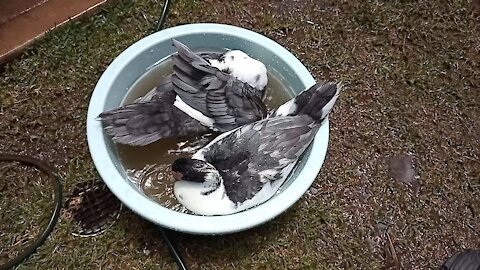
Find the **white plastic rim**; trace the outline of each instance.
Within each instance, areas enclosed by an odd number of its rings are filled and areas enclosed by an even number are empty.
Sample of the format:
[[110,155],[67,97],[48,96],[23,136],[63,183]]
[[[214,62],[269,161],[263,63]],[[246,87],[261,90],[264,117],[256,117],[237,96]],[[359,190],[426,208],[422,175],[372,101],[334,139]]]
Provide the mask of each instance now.
[[[101,122],[96,119],[100,113],[119,105],[124,95],[118,94],[118,90],[113,88],[117,80],[123,80],[125,69],[133,65],[138,58],[146,59],[145,54],[161,42],[171,42],[171,38],[189,37],[219,35],[243,40],[253,47],[257,46],[263,50],[270,51],[291,68],[302,84],[303,89],[296,89],[298,92],[314,84],[315,80],[301,62],[282,46],[263,35],[238,27],[219,24],[189,24],[170,28],[150,35],[133,44],[119,55],[107,68],[96,85],[89,104],[87,119],[87,136],[89,149],[95,165],[101,177],[110,189],[123,204],[142,217],[161,226],[174,230],[195,234],[223,234],[241,231],[260,225],[274,218],[286,210],[302,197],[316,178],[323,164],[327,151],[329,135],[329,124],[327,119],[323,124],[309,149],[295,171],[284,186],[282,191],[263,204],[239,213],[223,216],[200,216],[177,212],[162,206],[145,195],[128,180],[122,166],[116,157],[116,153],[109,138],[104,135]],[[152,60],[151,65],[165,56]],[[114,105],[110,104],[112,100],[117,100]],[[131,81],[139,77],[138,73]],[[140,70],[140,75],[147,70]]]

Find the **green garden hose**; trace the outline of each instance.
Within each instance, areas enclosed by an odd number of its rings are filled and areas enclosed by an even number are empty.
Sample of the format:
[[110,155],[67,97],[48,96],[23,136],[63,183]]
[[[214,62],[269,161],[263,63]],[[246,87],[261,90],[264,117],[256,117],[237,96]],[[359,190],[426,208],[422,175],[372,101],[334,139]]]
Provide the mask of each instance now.
[[47,163],[41,160],[29,156],[6,154],[0,153],[0,162],[19,162],[26,165],[35,167],[36,168],[47,175],[51,180],[54,193],[54,204],[48,224],[38,233],[34,240],[15,257],[0,266],[0,270],[4,270],[12,268],[16,266],[22,262],[38,248],[46,239],[52,231],[55,225],[58,220],[62,204],[62,187],[59,179],[54,173],[54,169]]
[[156,32],[162,29],[168,13],[170,5],[170,0],[165,0],[164,3],[162,13],[157,23],[157,25],[155,29],[155,33]]
[[[0,161],[7,162],[19,162],[26,165],[35,167],[47,175],[52,181],[54,193],[54,205],[49,222],[38,234],[34,240],[15,257],[0,266],[0,270],[6,270],[14,267],[21,263],[37,249],[46,239],[52,231],[55,225],[58,220],[62,204],[62,187],[58,177],[55,176],[53,168],[48,164],[38,159],[32,157],[21,155],[4,154],[0,153]],[[176,246],[173,238],[169,231],[161,227],[160,229],[161,234],[170,253],[178,268],[182,270],[187,269]],[[170,0],[165,0],[164,3],[162,13],[157,23],[155,30],[156,32],[162,29],[169,10],[170,4]]]

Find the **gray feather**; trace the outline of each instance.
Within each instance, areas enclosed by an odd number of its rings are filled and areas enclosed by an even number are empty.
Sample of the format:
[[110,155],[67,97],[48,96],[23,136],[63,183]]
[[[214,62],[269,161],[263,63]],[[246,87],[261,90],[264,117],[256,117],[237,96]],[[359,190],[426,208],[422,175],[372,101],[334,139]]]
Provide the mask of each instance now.
[[254,88],[230,75],[212,66],[202,58],[194,53],[185,45],[173,39],[173,44],[177,48],[178,54],[173,56],[175,73],[172,77],[172,80],[175,92],[179,95],[182,100],[193,108],[214,119],[214,127],[221,131],[227,131],[242,125],[256,121],[266,117],[267,110],[260,98],[256,97]]
[[[299,115],[266,119],[243,126],[229,135],[205,149],[204,156],[207,162],[215,166],[222,176],[228,197],[235,203],[240,203],[252,198],[262,187],[268,181],[284,180],[283,169],[290,165],[295,164],[312,141],[319,127],[312,118],[307,115]],[[266,178],[260,174],[267,170],[273,170],[279,173]]]
[[136,145],[146,145],[158,140],[166,138],[174,138],[204,133],[209,130],[197,121],[186,114],[174,106],[163,101],[157,100],[157,101],[127,105],[105,113],[100,114],[101,120],[105,127],[105,131],[111,136],[113,141],[123,144]]

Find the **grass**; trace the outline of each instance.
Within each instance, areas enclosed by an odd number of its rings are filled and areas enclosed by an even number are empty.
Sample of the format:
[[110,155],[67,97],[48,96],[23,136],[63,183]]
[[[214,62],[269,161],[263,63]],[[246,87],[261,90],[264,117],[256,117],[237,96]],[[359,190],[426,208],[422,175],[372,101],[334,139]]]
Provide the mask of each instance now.
[[[53,207],[51,197],[44,193],[45,187],[50,184],[50,179],[40,172],[34,169],[11,162],[1,163],[0,170],[3,179],[0,191],[0,195],[2,199],[0,202],[0,218],[3,222],[0,226],[0,264],[8,258],[13,258],[24,248],[26,243],[30,241],[39,233],[41,228],[45,227]],[[35,219],[31,219],[32,215]],[[37,213],[44,213],[40,215]]]
[[[326,162],[314,185],[318,192],[308,194],[291,209],[273,221],[247,232],[217,237],[178,235],[188,265],[193,269],[373,269],[394,267],[388,248],[389,237],[403,269],[429,269],[438,267],[448,256],[462,249],[480,247],[480,168],[479,164],[480,94],[480,52],[479,10],[473,1],[432,2],[418,1],[262,1],[255,3],[245,0],[219,4],[218,0],[200,1],[177,0],[173,5],[166,26],[198,22],[227,23],[255,30],[275,40],[287,48],[303,62],[317,79],[332,79],[344,81],[345,89],[331,117],[331,139]],[[88,101],[98,78],[115,56],[131,44],[152,31],[161,9],[161,1],[148,0],[130,1],[112,2],[96,15],[71,23],[52,32],[31,47],[18,59],[8,64],[0,76],[0,142],[0,152],[23,153],[49,160],[57,167],[67,194],[75,183],[97,177],[86,145],[85,124]],[[72,226],[64,216],[45,244],[18,269],[86,269],[99,268],[124,269],[175,269],[155,226],[126,210],[117,225],[102,236],[84,239],[70,236]],[[388,158],[405,153],[412,155],[422,186],[418,195],[414,196],[410,189],[386,176]],[[34,205],[29,213],[37,221],[42,214]]]

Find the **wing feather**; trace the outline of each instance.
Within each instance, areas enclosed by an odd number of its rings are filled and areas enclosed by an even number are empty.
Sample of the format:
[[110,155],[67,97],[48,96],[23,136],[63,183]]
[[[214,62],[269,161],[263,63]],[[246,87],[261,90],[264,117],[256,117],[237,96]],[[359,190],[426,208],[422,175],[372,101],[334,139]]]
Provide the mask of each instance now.
[[274,186],[279,187],[287,177],[300,157],[313,140],[317,130],[318,126],[313,119],[306,115],[298,115],[265,119],[260,121],[243,126],[224,138],[212,144],[204,152],[204,156],[207,161],[218,169],[223,178],[227,194],[233,202],[240,203],[252,198],[265,184],[276,182]]
[[176,137],[182,137],[194,134],[206,133],[209,129],[174,106],[168,103],[157,100],[151,102],[130,104],[101,114],[100,118],[105,127],[106,133],[110,135],[113,141],[118,143],[132,145],[146,145],[151,143],[160,139]]
[[183,101],[206,116],[214,119],[215,127],[220,131],[227,131],[242,125],[256,121],[266,117],[267,110],[260,98],[256,97],[254,88],[247,83],[242,82],[236,78],[212,66],[205,60],[191,51],[183,44],[173,39],[174,45],[179,53],[173,56],[175,73],[172,77],[172,81],[175,91]]

